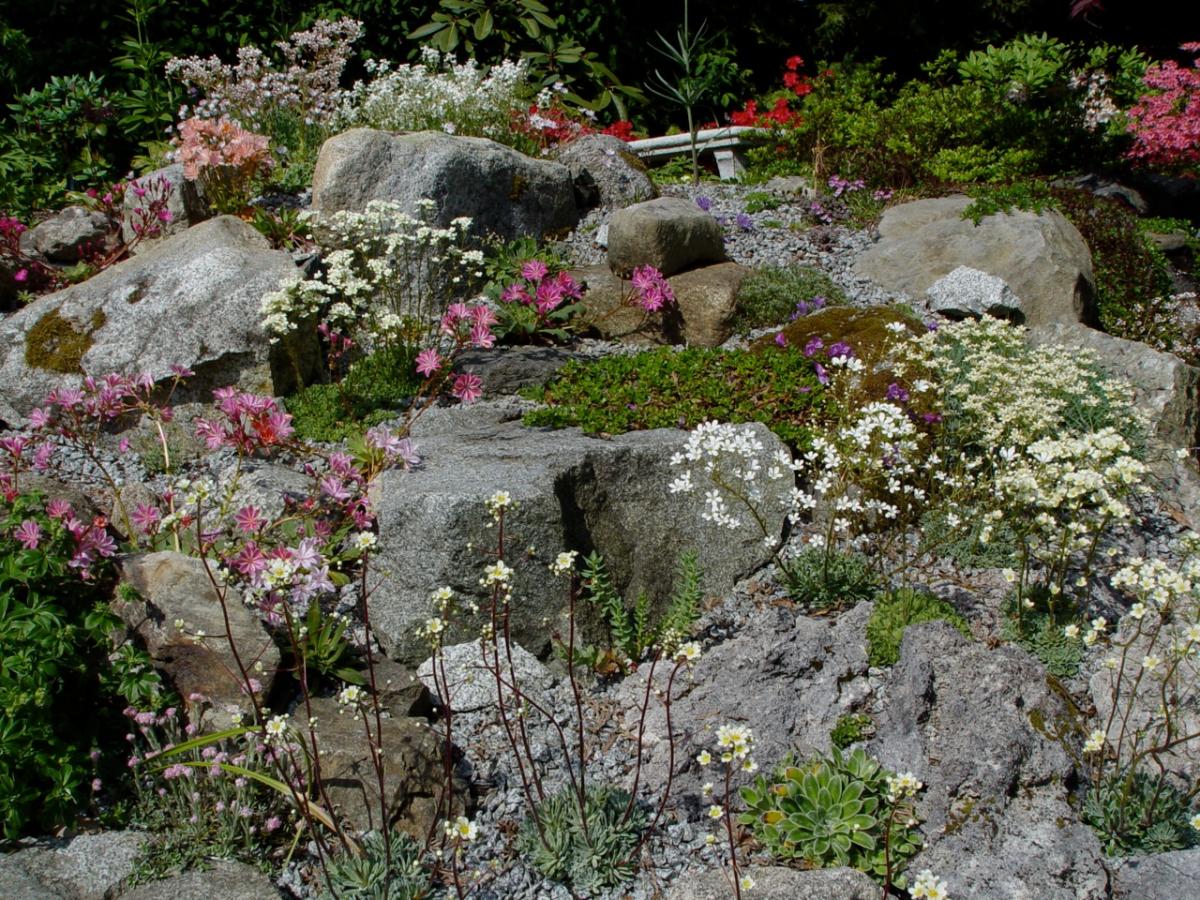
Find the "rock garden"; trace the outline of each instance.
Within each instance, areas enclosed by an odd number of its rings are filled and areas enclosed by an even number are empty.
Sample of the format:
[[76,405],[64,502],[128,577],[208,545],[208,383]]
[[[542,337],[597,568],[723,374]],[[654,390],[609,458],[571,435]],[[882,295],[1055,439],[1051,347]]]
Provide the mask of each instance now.
[[[1141,48],[1023,34],[986,48],[947,50],[899,87],[873,62],[822,68],[781,56],[777,84],[704,124],[735,57],[695,20],[671,28],[646,92],[615,81],[595,104],[511,34],[494,64],[486,48],[510,15],[565,40],[566,19],[528,0],[519,15],[445,2],[407,37],[427,44],[408,64],[354,56],[362,22],[317,20],[267,51],[245,44],[233,61],[170,54],[145,36],[157,5],[131,2],[139,47],[155,50],[156,79],[187,88],[167,142],[147,141],[130,177],[104,180],[33,159],[0,203],[0,897],[87,900],[186,898],[666,898],[1173,900],[1194,895],[1200,867],[1200,323],[1194,274],[1200,247],[1200,61],[1151,58]],[[56,90],[77,101],[86,79],[71,75],[14,101],[3,175]],[[670,160],[623,112],[648,94],[689,127]]]

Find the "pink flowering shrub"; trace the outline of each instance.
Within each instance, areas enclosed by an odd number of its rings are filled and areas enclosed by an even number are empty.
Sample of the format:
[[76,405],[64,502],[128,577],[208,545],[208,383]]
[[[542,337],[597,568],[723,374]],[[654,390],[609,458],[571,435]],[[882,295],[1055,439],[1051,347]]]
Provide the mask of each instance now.
[[180,123],[177,155],[187,179],[200,182],[210,204],[220,212],[238,212],[247,205],[255,180],[269,173],[274,164],[270,154],[268,138],[245,130],[227,118],[212,120],[193,118]]
[[[1163,168],[1194,172],[1200,160],[1200,56],[1193,59],[1191,68],[1184,68],[1170,59],[1148,67],[1143,81],[1150,90],[1128,112],[1130,130],[1134,137],[1134,144],[1128,153],[1130,158]],[[1200,53],[1200,42],[1182,44],[1181,50]]]

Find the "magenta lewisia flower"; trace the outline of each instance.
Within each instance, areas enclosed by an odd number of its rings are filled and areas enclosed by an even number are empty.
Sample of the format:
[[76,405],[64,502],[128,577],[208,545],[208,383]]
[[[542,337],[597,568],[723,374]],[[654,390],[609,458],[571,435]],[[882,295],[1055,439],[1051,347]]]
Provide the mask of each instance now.
[[40,542],[42,535],[42,531],[40,525],[34,520],[26,518],[14,532],[14,536],[27,550],[33,550],[37,548]]
[[442,360],[436,350],[429,348],[417,353],[416,362],[416,371],[425,377],[429,377],[440,368],[442,364]]
[[462,373],[456,377],[451,390],[452,395],[465,404],[473,403],[482,396],[482,382],[479,377],[471,373]]
[[548,273],[548,266],[540,260],[535,259],[522,264],[521,273],[522,278],[529,281],[538,282],[545,278]]

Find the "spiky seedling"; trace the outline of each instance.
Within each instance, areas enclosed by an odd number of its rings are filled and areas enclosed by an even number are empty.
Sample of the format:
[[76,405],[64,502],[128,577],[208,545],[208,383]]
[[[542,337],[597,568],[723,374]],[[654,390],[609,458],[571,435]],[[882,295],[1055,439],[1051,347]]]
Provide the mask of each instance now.
[[524,822],[518,837],[518,849],[544,877],[567,886],[576,892],[591,894],[623,884],[633,878],[636,860],[632,858],[639,836],[646,823],[645,813],[635,805],[630,809],[628,793],[601,784],[588,789],[585,799],[586,834],[577,794],[568,789],[548,797],[536,807],[537,823],[530,818]]
[[389,855],[385,837],[378,832],[371,832],[362,840],[362,854],[357,857],[347,854],[332,860],[328,868],[329,882],[332,892],[322,895],[324,900],[421,900],[428,896],[430,885],[429,875],[422,867],[419,848],[409,836],[397,832],[390,835],[390,868],[388,864]]

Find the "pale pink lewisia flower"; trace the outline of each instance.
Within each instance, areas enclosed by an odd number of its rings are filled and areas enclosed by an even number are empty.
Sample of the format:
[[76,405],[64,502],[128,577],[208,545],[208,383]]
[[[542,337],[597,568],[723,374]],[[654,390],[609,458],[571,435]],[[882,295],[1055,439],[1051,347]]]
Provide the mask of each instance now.
[[479,377],[471,373],[462,373],[456,377],[451,392],[453,396],[459,399],[465,404],[470,404],[482,397],[482,382]]
[[29,550],[33,550],[37,548],[40,542],[42,535],[42,531],[40,525],[34,520],[26,518],[14,532],[14,537]]

